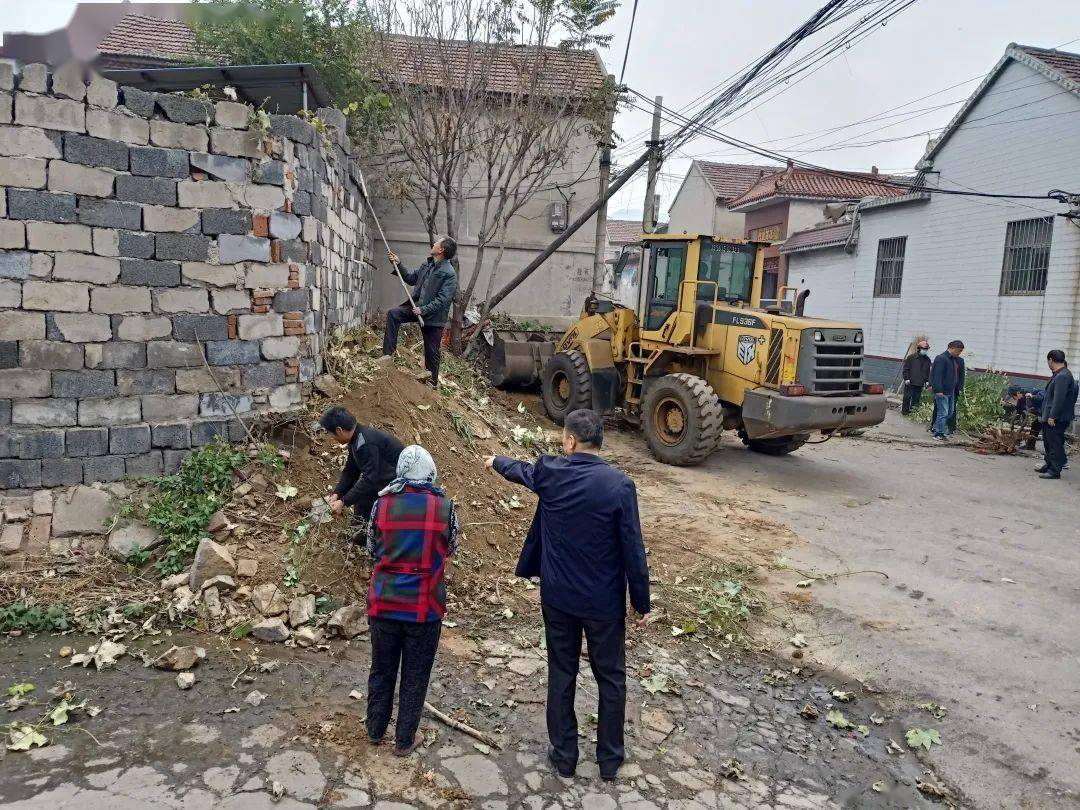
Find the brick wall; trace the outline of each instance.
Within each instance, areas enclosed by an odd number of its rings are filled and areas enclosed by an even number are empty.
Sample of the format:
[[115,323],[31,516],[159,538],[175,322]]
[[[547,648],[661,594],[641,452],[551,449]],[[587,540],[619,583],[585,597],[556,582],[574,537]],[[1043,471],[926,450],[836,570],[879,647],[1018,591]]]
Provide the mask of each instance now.
[[[347,139],[334,127],[324,136],[299,117],[272,116],[268,133],[249,126],[250,106],[143,92],[96,77],[86,85],[75,68],[61,68],[51,76],[42,65],[27,65],[19,76],[0,63],[0,489],[56,486],[174,470],[187,452],[219,435],[236,440],[245,432],[235,418],[290,410],[302,404],[306,384],[320,371],[321,338],[329,329],[361,320],[368,301],[369,278],[362,259],[369,245]],[[325,120],[344,125],[326,110]]]

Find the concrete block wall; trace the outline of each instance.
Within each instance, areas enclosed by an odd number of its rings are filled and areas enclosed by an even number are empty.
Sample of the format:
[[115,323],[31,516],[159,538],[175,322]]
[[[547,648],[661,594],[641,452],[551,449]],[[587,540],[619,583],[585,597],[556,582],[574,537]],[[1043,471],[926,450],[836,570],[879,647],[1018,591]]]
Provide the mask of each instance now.
[[[311,379],[321,371],[321,341],[328,330],[361,321],[368,306],[370,280],[364,257],[371,248],[355,177],[353,148],[338,128],[319,130],[301,118],[272,115],[269,130],[256,127],[248,105],[145,92],[64,69],[51,76],[39,66],[26,66],[21,75],[0,74],[0,490],[57,486],[173,471],[187,453],[218,435],[236,440],[245,434],[237,420],[300,407]],[[344,126],[327,110],[325,120]]]

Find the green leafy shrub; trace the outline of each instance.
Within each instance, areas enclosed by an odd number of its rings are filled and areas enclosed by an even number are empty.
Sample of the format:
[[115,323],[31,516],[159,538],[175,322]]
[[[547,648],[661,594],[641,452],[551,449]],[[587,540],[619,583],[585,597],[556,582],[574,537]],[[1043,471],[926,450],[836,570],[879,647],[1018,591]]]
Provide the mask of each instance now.
[[183,569],[190,560],[212,516],[220,507],[232,482],[233,473],[247,461],[247,454],[230,446],[219,439],[201,448],[186,459],[176,474],[153,481],[153,491],[147,503],[147,520],[162,536],[167,544],[164,556],[156,565],[163,576],[176,573]]
[[[989,371],[967,375],[964,388],[958,402],[957,413],[957,426],[959,430],[972,435],[981,435],[987,428],[1004,418],[1003,398],[1009,384],[1008,377],[1000,372]],[[927,391],[922,400],[919,407],[910,413],[910,418],[916,421],[927,423],[931,421],[934,408],[934,397],[932,391]]]
[[0,607],[0,632],[9,632],[15,630],[30,632],[60,632],[71,628],[71,615],[64,605],[37,605],[20,600]]

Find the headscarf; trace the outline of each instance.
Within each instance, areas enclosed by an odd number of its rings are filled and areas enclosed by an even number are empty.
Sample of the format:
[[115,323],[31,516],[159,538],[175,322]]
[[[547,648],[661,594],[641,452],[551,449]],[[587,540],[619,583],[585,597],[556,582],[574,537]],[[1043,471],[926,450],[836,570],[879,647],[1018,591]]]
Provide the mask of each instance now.
[[398,459],[396,471],[397,477],[378,493],[381,496],[392,493],[399,493],[407,486],[423,489],[441,494],[443,492],[435,486],[437,470],[434,460],[428,451],[419,445],[411,445],[403,449]]

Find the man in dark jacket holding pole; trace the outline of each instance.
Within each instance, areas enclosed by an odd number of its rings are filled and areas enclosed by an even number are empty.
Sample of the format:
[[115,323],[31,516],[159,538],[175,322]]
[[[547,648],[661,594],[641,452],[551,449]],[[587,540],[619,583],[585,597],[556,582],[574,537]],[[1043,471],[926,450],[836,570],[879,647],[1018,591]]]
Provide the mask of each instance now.
[[1048,352],[1047,359],[1052,375],[1046,386],[1040,418],[1043,423],[1042,430],[1045,464],[1036,470],[1042,479],[1059,479],[1066,463],[1065,436],[1069,426],[1074,417],[1078,393],[1078,385],[1066,364],[1065,354],[1062,350],[1056,349]]
[[647,623],[650,605],[648,568],[641,534],[635,485],[627,476],[604,461],[599,454],[603,439],[603,417],[590,410],[575,410],[566,417],[563,433],[563,457],[541,456],[533,465],[500,456],[488,458],[485,463],[511,482],[522,484],[539,495],[539,503],[515,573],[522,577],[540,576],[548,662],[547,722],[550,759],[562,777],[573,777],[578,759],[578,735],[574,701],[583,632],[599,694],[596,757],[602,779],[613,780],[624,759],[623,733],[626,692],[625,654],[626,592],[643,628]]
[[369,426],[359,425],[353,415],[344,407],[336,406],[326,411],[320,419],[320,426],[348,448],[345,464],[338,483],[328,501],[333,512],[338,515],[346,506],[354,509],[354,523],[360,532],[366,532],[371,511],[380,491],[396,478],[398,460],[404,447],[394,436]]
[[934,420],[932,430],[934,437],[942,441],[947,441],[947,435],[955,431],[957,412],[957,400],[964,386],[965,378],[965,365],[961,355],[965,346],[961,340],[953,340],[948,345],[947,349],[934,359],[931,371],[931,384],[935,398]]
[[924,339],[920,339],[917,344],[915,351],[908,355],[903,362],[902,372],[904,383],[903,401],[901,411],[905,416],[914,408],[919,406],[923,389],[929,382],[931,370],[931,362],[927,354],[930,344]]
[[388,251],[388,257],[405,283],[415,285],[409,301],[387,311],[383,348],[383,356],[392,356],[396,350],[398,332],[402,323],[422,321],[421,330],[424,342],[425,366],[430,375],[430,383],[437,387],[441,353],[441,342],[457,286],[457,277],[451,261],[456,256],[457,246],[454,240],[443,236],[432,245],[430,256],[418,270],[411,272],[398,269],[399,259],[392,251]]

